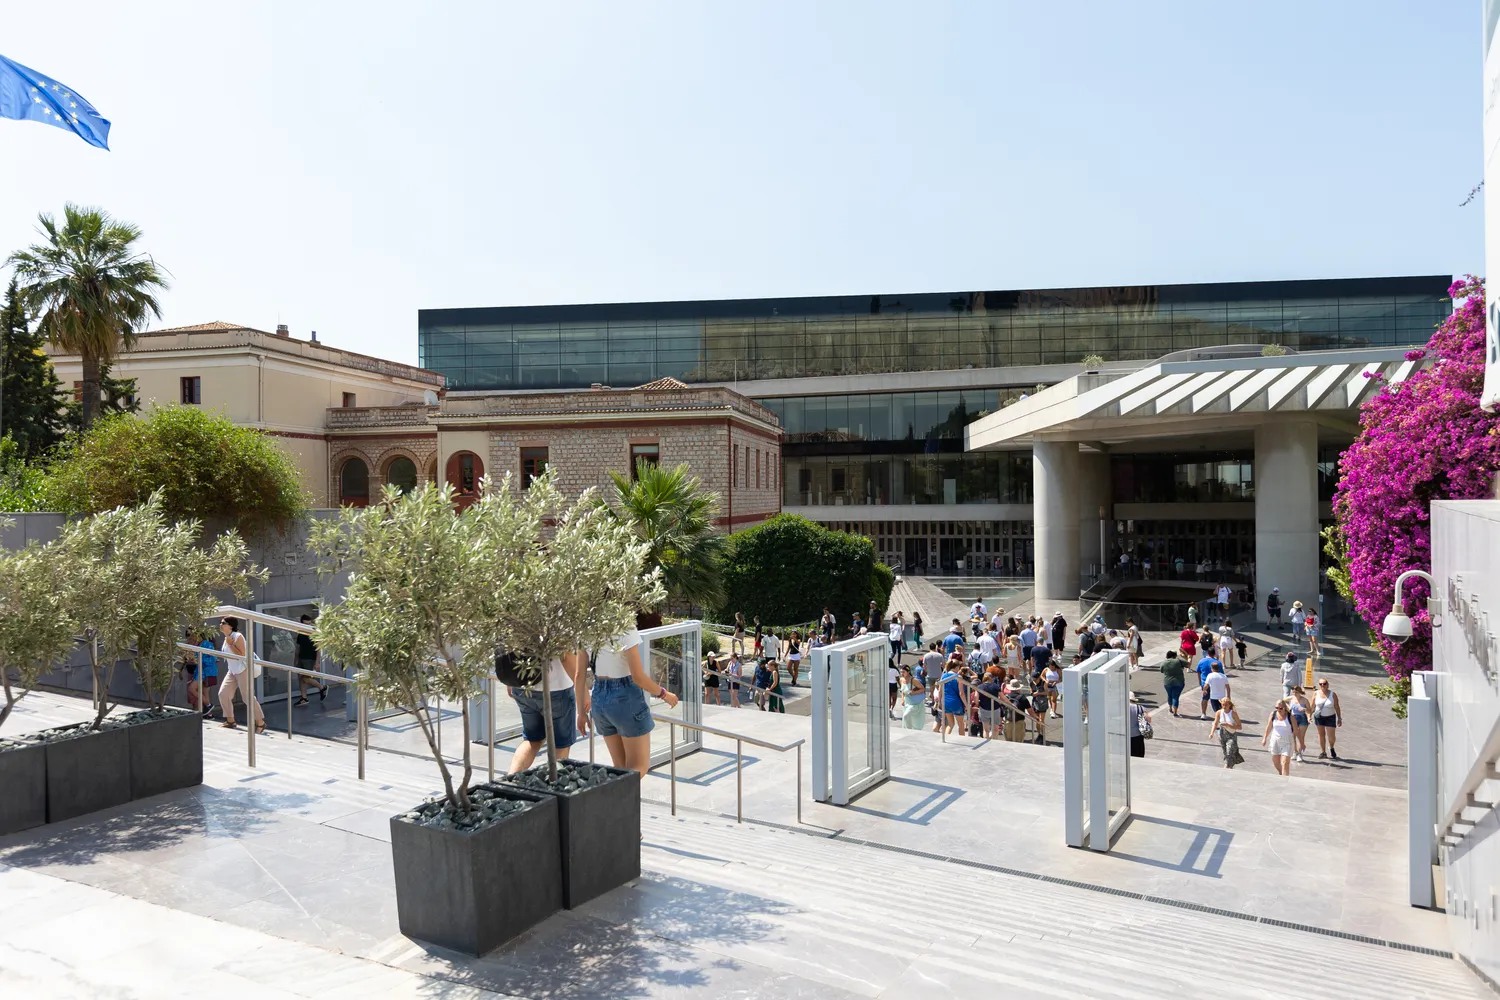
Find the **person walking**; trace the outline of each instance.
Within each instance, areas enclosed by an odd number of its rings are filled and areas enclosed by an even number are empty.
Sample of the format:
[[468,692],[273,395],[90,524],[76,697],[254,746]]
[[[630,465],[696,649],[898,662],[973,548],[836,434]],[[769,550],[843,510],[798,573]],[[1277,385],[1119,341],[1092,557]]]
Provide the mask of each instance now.
[[1294,760],[1298,763],[1303,763],[1306,750],[1306,737],[1309,726],[1312,708],[1301,684],[1295,684],[1287,701],[1295,739],[1293,754]]
[[1196,658],[1198,647],[1198,629],[1194,620],[1190,618],[1188,622],[1184,625],[1179,636],[1179,652],[1182,658],[1189,660]]
[[895,709],[900,695],[900,673],[894,659],[888,659],[887,673],[888,681],[888,716],[892,721],[897,718]]
[[1308,608],[1304,623],[1304,629],[1310,653],[1315,656],[1320,655],[1320,643],[1319,634],[1320,622],[1316,610]]
[[977,690],[979,720],[981,728],[980,735],[987,739],[1001,739],[1001,730],[1004,719],[1003,714],[1005,684],[1003,670],[998,664],[992,664],[987,667]]
[[1227,669],[1241,666],[1237,659],[1234,630],[1232,626],[1226,622],[1220,628],[1217,642],[1219,657]]
[[219,701],[224,720],[221,727],[229,729],[238,728],[233,708],[234,695],[238,693],[247,706],[247,720],[253,724],[257,735],[266,731],[266,725],[261,708],[254,694],[253,685],[254,671],[245,659],[246,645],[245,638],[238,630],[238,618],[227,617],[220,620],[220,631],[222,638],[221,653],[236,654],[237,658],[223,656],[227,675],[221,683],[219,691]]
[[757,659],[753,677],[753,701],[762,712],[766,710],[767,695],[770,687],[770,673],[765,660]]
[[745,654],[744,641],[746,633],[746,622],[743,612],[735,612],[734,630],[731,639],[731,653],[743,657]]
[[[191,656],[185,656],[183,666],[189,705],[202,714],[203,718],[208,719],[213,711],[210,693],[218,684],[219,658],[206,653],[196,654],[201,661],[201,689],[199,685],[199,669]],[[200,626],[186,629],[185,637],[188,642],[205,650],[218,649]]]
[[705,657],[702,681],[704,704],[720,704],[721,677],[716,655],[710,652]]
[[912,645],[914,649],[921,650],[923,641],[923,620],[920,612],[913,612],[912,619]]
[[1129,711],[1128,732],[1130,740],[1130,756],[1144,759],[1147,734],[1151,732],[1150,712],[1142,705],[1137,694],[1132,691],[1129,696]]
[[1340,759],[1336,751],[1336,733],[1338,728],[1342,726],[1342,713],[1338,695],[1332,691],[1327,677],[1318,679],[1317,692],[1314,697],[1314,723],[1318,733],[1320,748],[1319,759],[1329,758]]
[[1216,665],[1222,670],[1222,665],[1213,656],[1211,652],[1205,652],[1196,665],[1196,669],[1200,682],[1200,719],[1210,719],[1209,713],[1208,679]]
[[1214,662],[1205,682],[1205,687],[1210,706],[1217,712],[1221,707],[1221,703],[1230,699],[1231,687],[1222,663]]
[[1280,675],[1283,692],[1283,698],[1289,698],[1296,683],[1296,679],[1298,671],[1297,654],[1293,652],[1287,652],[1280,666]]
[[[318,659],[318,652],[311,636],[303,633],[296,633],[294,640],[296,652],[296,666],[303,670],[316,671]],[[297,674],[299,697],[294,704],[298,706],[306,706],[309,702],[307,696],[308,686],[317,687],[320,701],[326,700],[327,690],[327,683],[303,674]],[[313,618],[305,614],[300,617],[300,623],[309,626],[313,625]]]
[[[587,672],[588,656],[571,652],[560,659],[551,660],[547,668],[551,695],[550,705],[557,760],[569,758],[570,749],[577,741],[580,728],[586,731],[590,705],[587,691],[580,700],[576,693]],[[522,738],[512,758],[508,773],[514,774],[531,767],[542,748],[546,746],[546,729],[545,714],[549,706],[541,686],[541,676],[537,675],[534,686],[507,687],[508,694],[517,705],[522,725]]]
[[1050,623],[1052,647],[1060,653],[1065,649],[1068,624],[1061,611],[1057,611]]
[[764,631],[760,617],[757,615],[753,617],[753,652],[755,656],[760,657],[766,655],[764,651],[763,644]]
[[888,639],[891,651],[890,660],[892,666],[900,665],[904,644],[904,635],[905,627],[901,613],[897,612],[890,620],[887,631]]
[[[604,740],[614,767],[636,771],[644,777],[650,768],[650,734],[655,725],[647,699],[647,692],[673,709],[678,705],[679,697],[654,679],[647,670],[642,659],[644,644],[639,632],[640,620],[638,616],[637,625],[598,651],[595,657],[595,680],[589,701],[592,726]],[[582,718],[586,726],[591,718],[586,716]]]
[[1168,710],[1173,717],[1179,717],[1180,697],[1185,687],[1184,661],[1179,657],[1176,651],[1169,650],[1159,668],[1161,674]]
[[740,697],[742,686],[742,677],[743,665],[738,656],[731,654],[725,671],[728,676],[728,684],[731,707],[736,708],[740,707]]
[[1231,699],[1225,698],[1216,712],[1209,736],[1210,740],[1218,737],[1225,768],[1230,769],[1244,762],[1238,743],[1239,732],[1242,728],[1242,721]]
[[825,606],[820,622],[820,626],[823,638],[824,644],[832,644],[836,629],[836,620],[830,609]]
[[781,641],[773,626],[765,630],[758,639],[762,657],[768,660],[779,662],[781,653]]
[[963,666],[962,653],[950,657],[941,676],[939,689],[943,715],[940,731],[946,735],[951,729],[958,734],[963,734],[967,711],[966,700],[960,673]]
[[766,663],[769,674],[768,699],[768,712],[785,714],[785,704],[781,682],[779,662],[775,660],[768,660]]
[[1266,600],[1267,628],[1273,627],[1279,630],[1282,624],[1282,607],[1278,587],[1273,587]]
[[1287,617],[1291,626],[1293,640],[1300,649],[1305,636],[1305,627],[1306,614],[1303,604],[1300,600],[1294,600]]
[[899,684],[902,701],[902,709],[901,724],[903,729],[914,730],[921,730],[924,726],[926,690],[920,679],[916,677],[910,666],[903,665],[899,670],[900,678]]
[[790,686],[797,686],[801,661],[803,657],[802,644],[803,640],[800,631],[793,630],[787,641],[787,657]]
[[1287,700],[1283,699],[1276,703],[1266,725],[1262,740],[1263,747],[1268,746],[1274,767],[1279,775],[1290,776],[1290,769],[1295,749],[1294,725]]

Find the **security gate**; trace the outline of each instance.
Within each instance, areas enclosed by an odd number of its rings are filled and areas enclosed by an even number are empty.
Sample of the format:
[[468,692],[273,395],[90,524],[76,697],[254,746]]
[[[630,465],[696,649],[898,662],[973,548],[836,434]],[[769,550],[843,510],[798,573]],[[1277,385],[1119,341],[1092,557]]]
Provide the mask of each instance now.
[[890,755],[887,674],[891,646],[884,632],[859,637],[812,650],[812,764],[814,800],[843,805],[890,778]]

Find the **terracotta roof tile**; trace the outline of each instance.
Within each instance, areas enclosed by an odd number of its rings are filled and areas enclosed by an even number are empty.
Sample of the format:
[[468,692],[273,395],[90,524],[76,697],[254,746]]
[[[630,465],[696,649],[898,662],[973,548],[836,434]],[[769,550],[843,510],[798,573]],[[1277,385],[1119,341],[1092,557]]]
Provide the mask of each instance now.
[[688,385],[672,377],[665,377],[636,387],[637,390],[673,390],[686,389],[690,388]]
[[208,321],[210,322],[146,331],[147,335],[156,334],[241,330],[250,330],[256,332],[265,332],[240,324],[223,321]]

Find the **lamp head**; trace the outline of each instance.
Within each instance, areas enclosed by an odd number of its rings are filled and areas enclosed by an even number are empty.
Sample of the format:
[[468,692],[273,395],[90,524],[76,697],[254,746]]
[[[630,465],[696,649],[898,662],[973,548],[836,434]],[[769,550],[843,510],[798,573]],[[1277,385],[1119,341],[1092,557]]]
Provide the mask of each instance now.
[[1382,634],[1398,643],[1403,643],[1412,637],[1412,625],[1410,617],[1398,607],[1393,607],[1391,613],[1386,616],[1381,629]]

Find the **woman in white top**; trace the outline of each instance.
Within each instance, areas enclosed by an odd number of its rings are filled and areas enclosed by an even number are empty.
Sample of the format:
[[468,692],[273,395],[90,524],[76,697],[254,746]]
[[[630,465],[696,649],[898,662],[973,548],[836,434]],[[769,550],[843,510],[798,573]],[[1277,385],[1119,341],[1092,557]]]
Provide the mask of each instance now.
[[1221,707],[1215,714],[1209,736],[1212,740],[1217,734],[1220,744],[1225,768],[1230,769],[1244,761],[1238,745],[1238,734],[1242,727],[1242,722],[1235,708],[1232,700],[1226,697],[1221,702]]
[[1130,670],[1138,669],[1142,643],[1139,629],[1132,618],[1127,618],[1125,635],[1126,649]]
[[593,724],[604,739],[614,765],[620,768],[636,770],[644,777],[650,766],[650,736],[654,723],[646,696],[648,691],[671,707],[678,705],[678,697],[656,681],[647,670],[643,661],[644,644],[637,629],[632,629],[595,654],[595,681],[591,698]]
[[1262,741],[1263,747],[1268,746],[1275,769],[1279,775],[1289,776],[1295,745],[1294,727],[1288,703],[1285,699],[1278,701],[1267,721]]
[[[550,706],[552,718],[553,741],[558,761],[567,759],[581,729],[586,730],[589,707],[587,691],[583,690],[581,682],[587,669],[587,657],[580,653],[573,653],[550,661],[548,682],[551,692]],[[524,687],[508,687],[508,693],[517,705],[522,722],[522,738],[513,756],[509,771],[513,774],[531,768],[539,751],[546,745],[546,715],[549,703],[542,686],[542,679],[539,674]]]
[[802,658],[802,637],[799,631],[792,631],[788,640],[787,659],[791,686],[796,686]]
[[1339,760],[1335,747],[1337,730],[1342,724],[1342,714],[1341,707],[1337,694],[1332,691],[1327,678],[1320,678],[1317,683],[1317,688],[1314,698],[1314,715],[1313,720],[1319,739],[1320,749],[1319,758],[1331,757]]
[[1232,626],[1225,624],[1220,627],[1217,645],[1219,652],[1219,658],[1225,665],[1226,671],[1237,666],[1237,662],[1234,632]]
[[261,709],[253,691],[253,674],[244,658],[246,647],[245,637],[238,631],[238,619],[227,617],[220,620],[220,631],[222,638],[221,650],[225,653],[237,654],[239,658],[220,658],[226,669],[226,676],[221,682],[219,690],[220,704],[225,721],[221,727],[229,729],[237,729],[233,707],[234,696],[237,691],[248,707],[248,716],[253,722],[257,734],[262,733],[267,729]]

